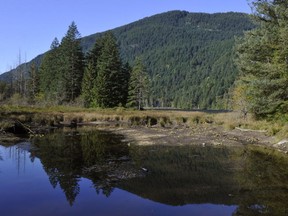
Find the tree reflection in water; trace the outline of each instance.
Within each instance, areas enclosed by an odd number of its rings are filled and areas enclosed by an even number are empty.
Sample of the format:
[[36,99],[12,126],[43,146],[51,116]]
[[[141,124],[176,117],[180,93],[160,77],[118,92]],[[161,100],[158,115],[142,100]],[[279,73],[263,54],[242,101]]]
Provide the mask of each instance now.
[[117,169],[125,163],[129,168],[131,172],[135,171],[129,158],[129,150],[127,144],[122,142],[123,137],[118,135],[114,135],[110,133],[97,131],[86,130],[77,131],[69,130],[63,133],[54,133],[41,138],[37,138],[33,140],[34,145],[38,147],[35,156],[40,158],[44,169],[48,175],[50,183],[55,188],[58,184],[65,194],[70,205],[73,205],[76,197],[80,192],[79,183],[81,177],[86,177],[92,180],[97,193],[101,192],[107,196],[112,192],[114,183],[123,176],[119,173],[115,176]]
[[[79,182],[83,177],[91,180],[97,193],[102,193],[108,197],[115,187],[120,188],[147,199],[157,202],[175,206],[190,204],[202,204],[207,203],[225,205],[238,205],[234,215],[288,215],[287,205],[288,195],[288,160],[286,155],[256,147],[236,147],[230,148],[226,147],[200,146],[146,146],[128,145],[122,141],[124,137],[106,132],[83,130],[75,131],[71,130],[61,133],[55,133],[32,141],[39,149],[32,154],[40,159],[53,187],[60,186],[65,194],[68,201],[72,206],[80,191]],[[149,172],[142,171],[140,167],[145,167]]]

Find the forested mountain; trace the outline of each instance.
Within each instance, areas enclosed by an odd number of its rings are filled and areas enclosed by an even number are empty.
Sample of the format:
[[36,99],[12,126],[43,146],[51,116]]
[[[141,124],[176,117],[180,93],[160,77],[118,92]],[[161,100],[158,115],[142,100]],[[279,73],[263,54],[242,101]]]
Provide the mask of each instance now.
[[[219,13],[215,14],[191,13],[184,11],[172,11],[166,13],[155,15],[121,27],[117,28],[112,31],[116,38],[119,45],[122,61],[132,64],[136,58],[141,58],[150,76],[150,88],[149,105],[158,106],[170,106],[180,108],[208,108],[215,105],[217,98],[221,98],[228,90],[233,83],[237,74],[237,70],[233,61],[234,53],[233,49],[236,36],[242,35],[244,31],[254,28],[254,27],[247,14],[237,13]],[[91,49],[95,42],[104,33],[99,33],[81,38],[81,44],[82,48],[85,53]],[[0,80],[7,79],[7,74],[0,75]],[[33,60],[37,62],[41,61],[42,55]]]

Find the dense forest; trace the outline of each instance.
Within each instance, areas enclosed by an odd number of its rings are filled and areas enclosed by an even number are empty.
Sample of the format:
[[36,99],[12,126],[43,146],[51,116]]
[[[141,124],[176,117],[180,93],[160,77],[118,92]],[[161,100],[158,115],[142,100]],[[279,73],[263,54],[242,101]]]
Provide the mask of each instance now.
[[123,58],[131,61],[134,56],[141,56],[148,68],[151,78],[151,98],[154,106],[164,106],[182,108],[210,108],[216,105],[217,97],[221,98],[226,93],[233,83],[238,73],[233,60],[233,48],[236,36],[242,35],[244,31],[254,27],[247,15],[236,13],[214,14],[191,13],[185,12],[174,11],[168,13],[155,16],[127,26],[126,29],[116,29],[115,34],[118,35]]
[[[56,55],[63,55],[64,50],[71,51],[66,41],[69,30],[60,43],[54,39],[50,51],[25,64],[21,65],[12,71],[0,76],[0,80],[7,82],[0,84],[1,100],[7,99],[15,92],[28,96],[37,93],[32,101],[55,101],[59,104],[68,103],[81,100],[84,105],[90,107],[103,107],[124,106],[128,104],[132,106],[152,106],[186,108],[209,108],[219,106],[226,107],[218,103],[227,93],[238,75],[238,71],[234,63],[234,51],[235,37],[242,36],[244,31],[250,30],[255,27],[248,15],[239,13],[219,13],[215,14],[193,13],[182,11],[172,11],[166,13],[155,15],[115,29],[109,32],[100,33],[81,38],[79,32],[75,35],[76,51],[74,57],[78,55],[78,59],[70,60],[67,56],[57,63],[49,63],[53,50],[63,50]],[[114,55],[117,71],[112,76],[109,68],[104,69],[105,62],[110,57],[97,53],[97,46],[107,39],[109,33],[111,43],[101,50],[114,49]],[[144,79],[137,79],[143,83],[142,89],[137,89],[131,80],[136,80],[135,75],[139,67],[148,76]],[[32,77],[37,73],[40,84],[37,89],[33,89]],[[74,66],[79,68],[78,78],[72,79],[74,75],[67,72]],[[110,74],[111,81],[104,81],[105,76],[99,70],[105,71]],[[109,102],[100,97],[105,93]],[[78,60],[78,65],[69,64],[68,61],[76,63]],[[86,81],[94,79],[94,84]],[[134,96],[131,88],[134,85]],[[138,73],[138,78],[143,76]]]

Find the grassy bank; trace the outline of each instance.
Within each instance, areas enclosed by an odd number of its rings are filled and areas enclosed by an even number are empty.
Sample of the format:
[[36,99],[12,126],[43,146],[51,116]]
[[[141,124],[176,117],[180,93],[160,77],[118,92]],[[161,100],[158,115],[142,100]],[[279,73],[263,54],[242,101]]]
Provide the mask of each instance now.
[[288,137],[288,126],[285,122],[255,121],[252,116],[249,116],[245,119],[242,118],[240,114],[236,112],[210,113],[198,111],[193,111],[150,110],[140,111],[121,108],[107,109],[89,109],[74,107],[67,107],[63,106],[59,107],[24,107],[0,106],[0,129],[3,129],[11,124],[11,120],[17,120],[23,123],[32,123],[43,125],[53,126],[61,124],[82,123],[87,123],[91,122],[98,123],[105,122],[119,124],[119,125],[126,124],[130,126],[164,127],[194,127],[199,124],[212,124],[222,126],[227,130],[232,130],[236,128],[265,131],[269,136],[277,136],[279,140]]

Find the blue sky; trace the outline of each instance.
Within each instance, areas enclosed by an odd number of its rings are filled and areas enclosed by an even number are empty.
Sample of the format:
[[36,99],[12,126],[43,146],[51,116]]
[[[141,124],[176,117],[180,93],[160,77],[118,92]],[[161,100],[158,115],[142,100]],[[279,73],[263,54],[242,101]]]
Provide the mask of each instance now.
[[53,39],[56,37],[60,40],[65,34],[72,21],[76,22],[78,29],[82,36],[86,36],[94,33],[103,31],[127,24],[151,15],[172,10],[185,10],[191,12],[202,12],[211,13],[232,11],[250,13],[251,10],[246,0],[0,0],[0,74],[16,66],[19,61],[19,54],[21,54],[21,62],[29,61],[38,55],[48,50]]

